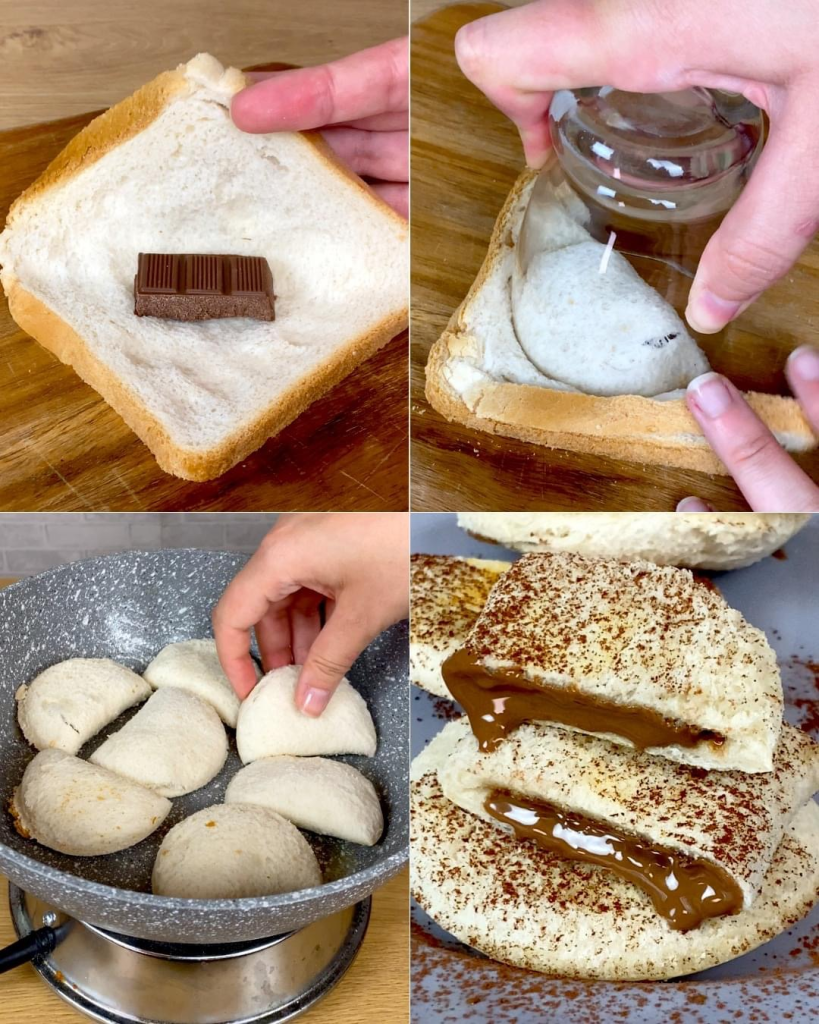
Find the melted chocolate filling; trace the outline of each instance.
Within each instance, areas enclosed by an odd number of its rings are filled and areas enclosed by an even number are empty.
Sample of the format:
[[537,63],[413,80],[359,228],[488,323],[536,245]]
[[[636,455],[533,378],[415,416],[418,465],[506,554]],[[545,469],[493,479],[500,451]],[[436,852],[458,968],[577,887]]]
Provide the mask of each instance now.
[[555,852],[562,857],[605,867],[645,892],[658,912],[674,931],[686,931],[699,926],[705,919],[738,913],[742,909],[743,897],[739,887],[721,868],[674,851],[653,849],[646,841],[623,834],[605,824],[572,812],[497,789],[485,799],[484,808],[494,819],[511,826],[519,839],[532,840],[544,849]]
[[554,721],[593,733],[613,733],[630,741],[639,749],[676,745],[691,748],[707,742],[718,746],[725,741],[719,734],[667,719],[652,709],[612,702],[583,693],[575,688],[535,683],[509,670],[489,670],[467,651],[462,649],[449,656],[442,666],[443,677],[452,695],[464,709],[482,751],[494,751],[501,738],[526,721]]

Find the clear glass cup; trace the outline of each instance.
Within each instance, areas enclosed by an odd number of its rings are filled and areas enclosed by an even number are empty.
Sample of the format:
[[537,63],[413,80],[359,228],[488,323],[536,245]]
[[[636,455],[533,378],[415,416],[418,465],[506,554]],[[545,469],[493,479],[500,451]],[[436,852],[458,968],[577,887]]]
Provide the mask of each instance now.
[[[532,302],[524,308],[521,296],[531,292],[533,268],[540,257],[591,240],[598,244],[593,263],[600,276],[622,267],[621,256],[683,320],[688,294],[703,249],[746,183],[764,142],[765,124],[761,111],[739,95],[698,88],[663,94],[635,94],[607,87],[557,92],[550,108],[550,126],[553,152],[534,183],[517,242],[512,284],[512,316],[524,351],[538,365],[527,344],[525,324],[532,325]],[[787,351],[805,341],[816,343],[819,324],[800,304],[801,296],[786,288],[787,326],[777,334],[775,313],[764,297],[718,335],[699,335],[683,324],[715,369],[728,374],[742,389],[786,392],[781,370]],[[667,342],[663,336],[645,340],[657,349]],[[755,357],[748,360],[749,340],[759,347]],[[576,382],[552,373],[570,387]],[[609,393],[630,393],[615,386]],[[538,366],[548,377],[551,367]],[[589,288],[596,284],[588,275]]]

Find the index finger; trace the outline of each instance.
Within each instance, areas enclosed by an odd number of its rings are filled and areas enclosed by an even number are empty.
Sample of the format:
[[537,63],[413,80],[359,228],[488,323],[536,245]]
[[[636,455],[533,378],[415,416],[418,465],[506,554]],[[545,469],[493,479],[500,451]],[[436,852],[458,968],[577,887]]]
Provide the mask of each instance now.
[[215,608],[212,617],[218,656],[227,677],[240,699],[244,699],[257,683],[254,664],[250,656],[250,631],[263,617],[271,605],[299,589],[299,585],[271,574],[261,548],[230,583]]
[[755,414],[732,383],[718,374],[708,372],[691,382],[686,396],[687,404],[711,446],[730,472],[752,509],[761,512],[792,512],[819,511],[819,489],[777,442],[774,436]]
[[391,111],[406,111],[408,107],[408,58],[407,39],[403,37],[320,66],[278,73],[241,91],[232,99],[231,112],[234,121],[241,130],[254,133],[309,130],[326,125],[358,120]]

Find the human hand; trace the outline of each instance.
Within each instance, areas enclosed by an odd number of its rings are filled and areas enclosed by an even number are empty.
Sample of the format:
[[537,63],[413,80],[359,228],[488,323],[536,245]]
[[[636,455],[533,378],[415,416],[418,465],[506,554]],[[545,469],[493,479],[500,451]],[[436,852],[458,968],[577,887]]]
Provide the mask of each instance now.
[[377,193],[405,218],[408,212],[408,52],[407,38],[391,41],[321,66],[273,73],[249,73],[255,83],[234,96],[230,110],[234,123],[244,131],[254,133],[319,129],[335,153],[356,173],[369,180]]
[[[368,643],[389,625],[408,615],[408,516],[398,513],[283,514],[254,555],[229,585],[212,614],[219,661],[241,700],[257,685],[250,653],[250,630],[254,628],[265,671],[293,663],[303,665],[296,692],[296,705],[308,715],[319,716],[345,673]],[[321,626],[320,605],[325,604],[325,626]]]
[[[720,375],[708,372],[690,383],[686,397],[687,405],[712,447],[728,469],[753,510],[768,512],[798,512],[819,511],[819,487],[801,470],[747,405],[736,387]],[[804,345],[792,353],[787,364],[786,372],[790,385],[814,431],[819,433],[819,351]],[[711,507],[697,498],[685,498],[677,507],[678,512],[713,511]]]
[[705,248],[690,294],[686,316],[693,329],[713,334],[742,311],[770,285],[788,271],[819,226],[819,179],[814,172],[819,156],[819,22],[815,0],[726,0],[716,5],[710,0],[606,0],[539,0],[535,3],[477,20],[461,28],[456,38],[456,55],[463,72],[519,128],[528,164],[541,167],[549,151],[548,109],[554,90],[605,85],[636,92],[674,91],[696,86],[739,92],[769,114],[770,136],[743,192]]

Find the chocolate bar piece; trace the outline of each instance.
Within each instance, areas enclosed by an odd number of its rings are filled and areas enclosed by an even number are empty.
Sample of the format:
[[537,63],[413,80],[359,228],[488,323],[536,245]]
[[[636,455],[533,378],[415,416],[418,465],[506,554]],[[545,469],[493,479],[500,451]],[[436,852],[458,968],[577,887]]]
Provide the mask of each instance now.
[[193,321],[217,318],[244,317],[268,321],[274,320],[274,299],[272,274],[266,258],[255,256],[204,254],[173,254],[139,253],[138,270],[134,280],[135,314],[184,321]]

